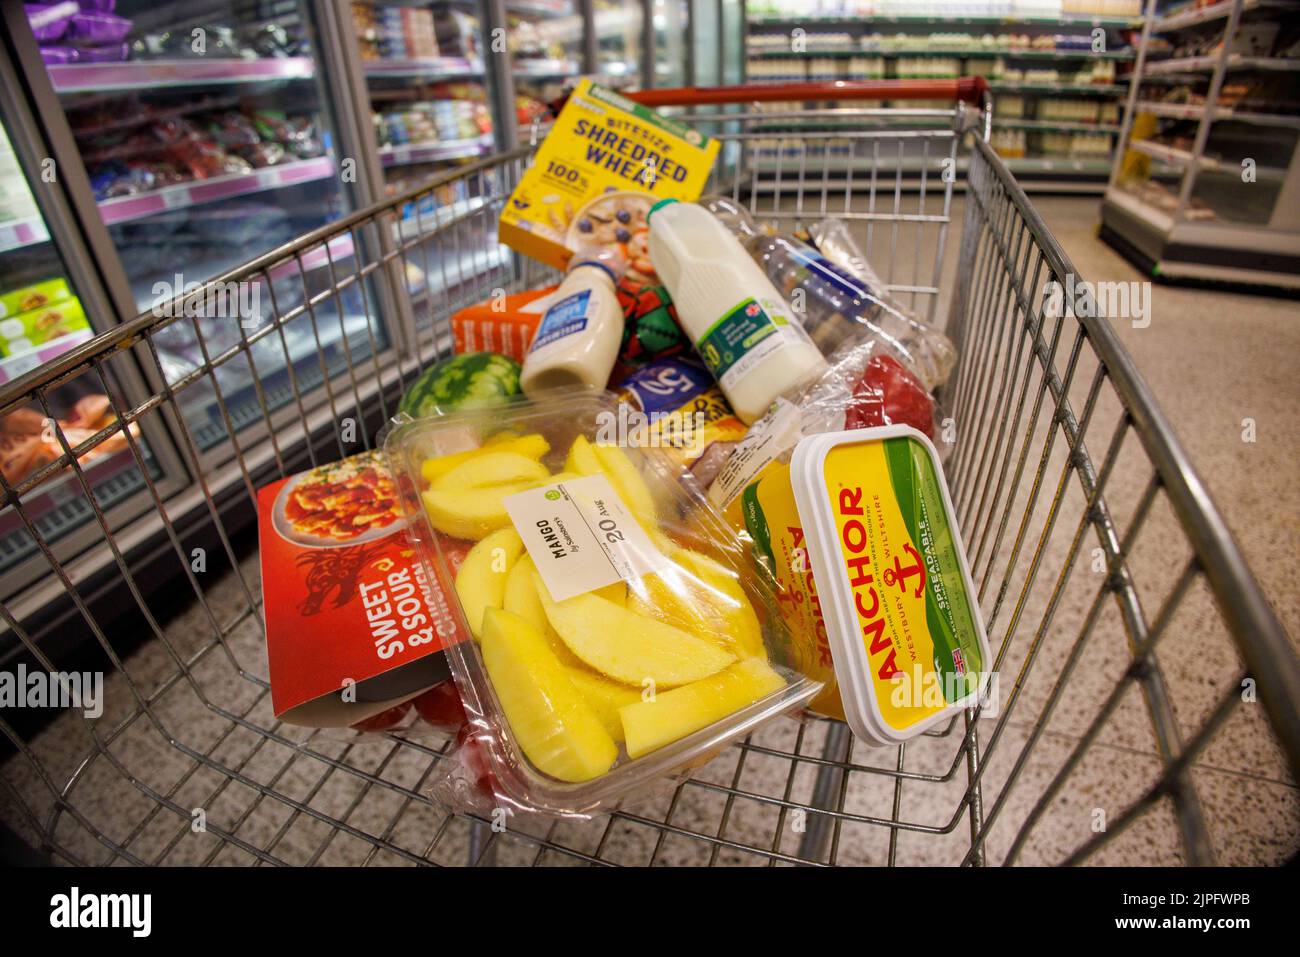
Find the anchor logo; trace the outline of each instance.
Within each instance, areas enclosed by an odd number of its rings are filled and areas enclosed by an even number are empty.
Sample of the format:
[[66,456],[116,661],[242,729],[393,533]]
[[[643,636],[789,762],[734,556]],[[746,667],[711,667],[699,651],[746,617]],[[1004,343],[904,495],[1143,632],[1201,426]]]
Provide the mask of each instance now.
[[886,568],[883,573],[883,579],[886,585],[891,587],[897,584],[903,594],[907,592],[907,580],[914,575],[919,576],[919,580],[914,592],[914,598],[920,598],[924,592],[926,581],[926,574],[924,565],[919,555],[910,543],[905,543],[902,549],[912,557],[914,563],[904,569],[900,556],[895,556],[893,568]]

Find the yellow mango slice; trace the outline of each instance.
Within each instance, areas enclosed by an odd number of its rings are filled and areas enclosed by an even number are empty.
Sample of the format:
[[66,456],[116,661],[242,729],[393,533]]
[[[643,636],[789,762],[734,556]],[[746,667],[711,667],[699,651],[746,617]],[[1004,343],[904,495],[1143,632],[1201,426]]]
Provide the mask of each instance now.
[[758,656],[766,659],[767,653],[763,640],[761,623],[740,582],[736,572],[708,556],[685,548],[680,548],[672,554],[674,560],[688,569],[706,586],[703,597],[715,626],[712,633],[725,639],[730,649],[740,657]]
[[607,731],[615,741],[621,743],[624,739],[623,725],[619,713],[621,707],[641,700],[642,693],[641,689],[617,683],[580,665],[565,669],[576,690],[592,708]]
[[649,677],[657,688],[668,688],[698,680],[722,669],[735,660],[735,656],[714,644],[665,623],[639,615],[595,593],[586,593],[558,602],[552,601],[539,575],[535,580],[548,620],[570,650],[591,668],[615,680],[638,687]]
[[760,622],[734,571],[704,555],[673,545],[667,553],[674,563],[670,569],[641,577],[629,590],[628,608],[637,613],[679,628],[716,643],[739,658],[755,656],[767,658]]
[[532,557],[524,553],[512,568],[507,579],[503,604],[504,609],[525,619],[541,631],[558,659],[564,666],[585,670],[585,666],[568,648],[555,632],[546,616],[534,579],[537,573]]
[[422,463],[421,472],[424,479],[431,484],[457,466],[488,451],[508,451],[523,455],[535,461],[540,460],[549,450],[550,446],[544,437],[539,434],[517,436],[510,433],[499,433],[488,438],[481,447],[428,459]]
[[437,530],[459,538],[478,540],[510,523],[502,502],[506,496],[532,488],[550,477],[545,465],[519,453],[485,449],[462,461],[438,477],[422,495],[431,525]]
[[455,489],[431,488],[422,493],[422,500],[431,525],[437,530],[457,538],[476,541],[510,524],[510,520],[502,502],[505,497],[534,487],[536,482],[521,482],[482,488]]
[[602,473],[602,467],[590,442],[580,434],[575,439],[571,445],[564,464],[564,470],[582,476],[596,475]]
[[542,633],[525,619],[500,609],[488,609],[484,617],[481,647],[485,670],[498,698],[508,724],[524,755],[540,771],[564,782],[588,781],[608,771],[618,758],[618,747],[594,710],[578,693],[563,667],[548,646]]
[[492,449],[482,451],[450,469],[432,483],[433,488],[451,490],[473,489],[528,482],[535,483],[548,479],[550,474],[546,467],[539,462],[519,453]]
[[761,658],[751,656],[713,675],[675,689],[659,692],[652,700],[635,702],[618,709],[624,730],[624,743],[629,757],[636,758],[678,740],[738,711],[785,686],[786,681]]
[[603,471],[620,497],[632,513],[648,528],[658,528],[657,511],[653,497],[640,472],[623,450],[615,445],[597,444],[592,447]]
[[509,575],[524,549],[522,540],[513,527],[506,526],[486,536],[470,549],[456,575],[455,588],[473,636],[478,639],[481,635],[483,614],[487,608],[502,608]]

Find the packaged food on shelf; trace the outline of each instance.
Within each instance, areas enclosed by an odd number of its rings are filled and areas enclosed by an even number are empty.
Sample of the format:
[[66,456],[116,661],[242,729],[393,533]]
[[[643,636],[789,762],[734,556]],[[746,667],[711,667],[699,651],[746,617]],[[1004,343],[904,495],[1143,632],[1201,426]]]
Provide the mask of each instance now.
[[766,578],[750,563],[741,544],[670,455],[620,430],[619,403],[610,393],[585,391],[483,411],[397,424],[384,443],[394,473],[403,477],[402,498],[413,542],[430,570],[452,575],[451,562],[468,548],[455,576],[454,616],[475,638],[447,648],[448,661],[462,697],[467,724],[459,749],[440,762],[436,798],[458,809],[504,807],[563,815],[589,814],[697,763],[765,720],[805,704],[819,686],[786,667],[786,642]]
[[[364,723],[359,730],[381,730],[396,726],[406,710],[401,706],[449,678],[445,649],[468,636],[449,607],[450,581],[421,563],[408,542],[398,501],[398,482],[378,452],[366,452],[271,483],[258,490],[258,517],[267,651],[273,708],[277,718],[295,726],[344,728]],[[456,564],[465,554],[446,549],[447,559]]]
[[621,259],[607,253],[593,257],[577,254],[570,260],[566,276],[546,308],[523,363],[520,379],[521,390],[530,397],[555,388],[584,388],[603,389],[607,385],[623,340],[624,313],[616,287],[626,266]]
[[811,435],[801,440],[789,465],[780,465],[744,490],[743,515],[758,556],[776,578],[781,613],[790,629],[795,667],[825,683],[810,709],[845,720],[862,741],[882,746],[899,744],[973,706],[987,689],[992,663],[980,610],[938,455],[927,437],[906,425]]
[[74,296],[53,303],[0,319],[0,355],[7,356],[28,351],[35,347],[75,332],[90,329],[90,325],[79,300]]
[[648,214],[650,257],[674,301],[680,323],[741,420],[750,424],[765,412],[776,397],[823,373],[826,361],[763,270],[715,214],[700,205],[667,199],[656,202]]
[[515,249],[560,270],[572,254],[591,255],[614,251],[628,262],[627,274],[650,285],[656,282],[647,252],[647,213],[657,198],[692,200],[700,195],[720,145],[717,141],[584,78],[576,87],[501,212],[500,240]]
[[0,292],[0,318],[37,309],[47,305],[69,299],[72,294],[65,278],[59,277],[22,287],[14,290]]
[[[58,459],[65,452],[44,410],[28,405],[0,416],[0,471],[11,485],[16,484],[38,469]],[[55,422],[70,448],[74,448],[87,438],[117,422],[109,397],[95,392],[78,394],[80,388],[74,384],[68,392],[56,393],[51,404]],[[82,468],[127,449],[126,433],[117,430],[79,457],[78,461]],[[132,422],[127,429],[132,437],[139,439],[139,423]]]

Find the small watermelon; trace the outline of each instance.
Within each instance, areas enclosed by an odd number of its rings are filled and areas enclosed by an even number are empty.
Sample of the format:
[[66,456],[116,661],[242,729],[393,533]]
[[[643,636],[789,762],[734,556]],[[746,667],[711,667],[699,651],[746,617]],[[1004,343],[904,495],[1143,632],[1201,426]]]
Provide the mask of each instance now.
[[455,411],[492,407],[503,403],[520,392],[520,364],[507,356],[492,352],[475,352],[457,355],[431,366],[410,386],[401,399],[399,410],[417,418]]

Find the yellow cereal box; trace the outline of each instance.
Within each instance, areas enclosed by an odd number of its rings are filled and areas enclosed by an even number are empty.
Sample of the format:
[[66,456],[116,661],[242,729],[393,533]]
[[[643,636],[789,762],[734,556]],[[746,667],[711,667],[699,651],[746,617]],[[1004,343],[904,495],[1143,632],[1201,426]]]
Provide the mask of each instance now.
[[696,200],[702,193],[720,144],[699,132],[584,79],[571,95],[501,214],[499,234],[501,241],[524,254],[561,269],[572,255],[614,251],[625,258],[631,279],[648,283],[657,281],[648,257],[646,213],[657,199]]

